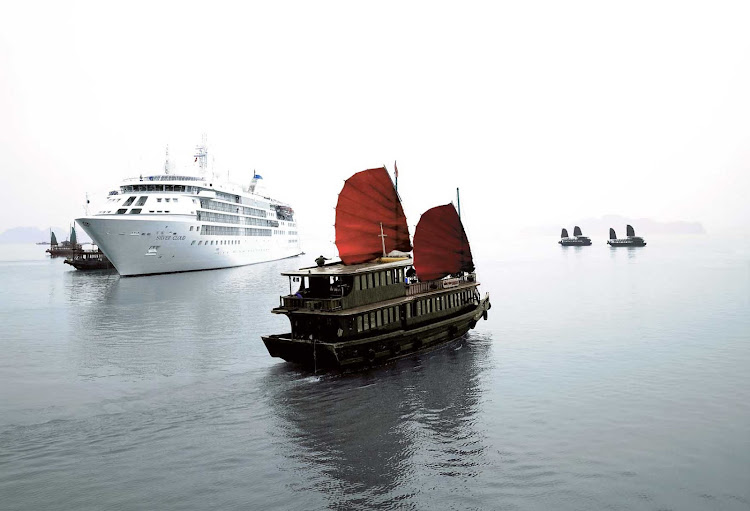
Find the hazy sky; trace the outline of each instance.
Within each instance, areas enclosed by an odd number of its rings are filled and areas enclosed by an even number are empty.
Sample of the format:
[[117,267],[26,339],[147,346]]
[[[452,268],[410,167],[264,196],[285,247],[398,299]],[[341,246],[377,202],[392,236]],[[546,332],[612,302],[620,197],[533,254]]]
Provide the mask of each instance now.
[[161,171],[166,144],[176,165],[191,167],[193,147],[206,132],[216,168],[243,182],[255,168],[278,197],[296,207],[303,231],[333,237],[333,208],[344,179],[358,170],[399,161],[399,190],[412,226],[426,208],[451,201],[459,185],[466,225],[471,236],[496,237],[528,225],[552,222],[570,226],[575,219],[612,214],[668,220],[702,221],[710,232],[750,226],[750,2],[454,2],[265,2],[254,3],[6,2],[0,8],[0,147],[2,176],[0,230],[16,226],[62,225],[82,214],[85,192],[99,195],[115,187],[120,178]]

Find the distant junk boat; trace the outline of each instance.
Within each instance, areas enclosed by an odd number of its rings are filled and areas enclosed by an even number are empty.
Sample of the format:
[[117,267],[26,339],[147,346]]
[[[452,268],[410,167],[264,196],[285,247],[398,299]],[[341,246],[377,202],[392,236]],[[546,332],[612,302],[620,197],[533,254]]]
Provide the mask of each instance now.
[[51,257],[68,256],[72,256],[77,252],[83,250],[82,245],[78,243],[75,229],[75,225],[71,226],[70,239],[59,243],[58,242],[55,235],[50,229],[50,248],[45,251],[50,254]]
[[579,226],[574,226],[574,237],[569,237],[567,229],[563,228],[561,234],[561,240],[558,242],[563,246],[588,246],[592,244],[591,239],[588,237],[582,235],[582,232]]
[[612,247],[637,247],[646,246],[646,243],[642,237],[637,237],[631,224],[626,226],[627,237],[622,239],[618,239],[613,228],[610,228],[609,233],[609,239],[606,243]]
[[81,271],[102,270],[115,269],[112,264],[98,247],[94,250],[85,250],[77,251],[71,256],[64,261],[64,264],[68,264]]
[[[341,261],[327,264],[323,255],[316,260],[317,266],[281,273],[289,278],[289,294],[280,298],[280,305],[271,312],[285,315],[290,319],[291,332],[262,337],[270,355],[313,368],[333,368],[348,369],[385,363],[396,359],[431,350],[458,338],[474,327],[490,308],[489,294],[480,297],[470,247],[459,216],[453,203],[435,207],[423,214],[416,228],[412,260],[408,253],[412,250],[407,223],[398,194],[386,169],[382,167],[358,172],[345,182],[336,207],[336,243]],[[293,291],[293,282],[300,287]]]

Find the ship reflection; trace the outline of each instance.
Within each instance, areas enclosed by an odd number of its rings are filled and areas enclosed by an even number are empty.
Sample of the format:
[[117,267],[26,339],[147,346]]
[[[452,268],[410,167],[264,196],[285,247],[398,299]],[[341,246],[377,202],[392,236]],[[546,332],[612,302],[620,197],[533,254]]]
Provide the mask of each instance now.
[[262,385],[267,390],[267,402],[279,422],[277,444],[282,455],[290,458],[304,467],[305,489],[317,489],[336,509],[404,507],[411,496],[403,488],[414,488],[413,479],[423,479],[434,482],[435,476],[456,476],[462,481],[475,475],[486,450],[476,421],[482,392],[482,373],[489,368],[491,340],[473,332],[457,343],[423,357],[404,360],[393,365],[359,374],[317,378],[301,375],[285,363],[273,366]]

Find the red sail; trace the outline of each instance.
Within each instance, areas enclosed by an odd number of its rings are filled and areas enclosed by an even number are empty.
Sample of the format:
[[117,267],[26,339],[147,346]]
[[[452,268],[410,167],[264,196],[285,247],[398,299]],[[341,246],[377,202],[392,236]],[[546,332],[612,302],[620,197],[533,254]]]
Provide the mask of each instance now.
[[386,254],[394,250],[408,252],[412,250],[406,218],[401,205],[400,200],[385,167],[362,171],[355,174],[346,181],[338,199],[336,210],[336,243],[341,260],[348,265],[369,261],[382,255],[383,249],[381,234],[381,222],[385,241]]
[[414,239],[414,267],[420,280],[424,281],[440,279],[450,274],[454,274],[464,271],[474,271],[473,260],[468,240],[457,212],[452,204],[448,204],[432,208],[423,214],[416,228]]

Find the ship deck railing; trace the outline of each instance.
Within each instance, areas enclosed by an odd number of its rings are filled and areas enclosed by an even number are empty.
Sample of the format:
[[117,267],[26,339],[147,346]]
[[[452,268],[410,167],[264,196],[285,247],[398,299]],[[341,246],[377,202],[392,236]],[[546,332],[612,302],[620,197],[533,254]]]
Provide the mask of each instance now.
[[301,298],[294,296],[280,296],[280,308],[285,309],[302,309],[311,310],[334,311],[338,310],[342,308],[342,300],[339,298],[328,299],[322,298]]
[[444,289],[449,289],[467,283],[476,281],[476,277],[474,273],[470,274],[448,279],[412,283],[407,285],[406,294],[408,296],[412,296],[437,290]]

